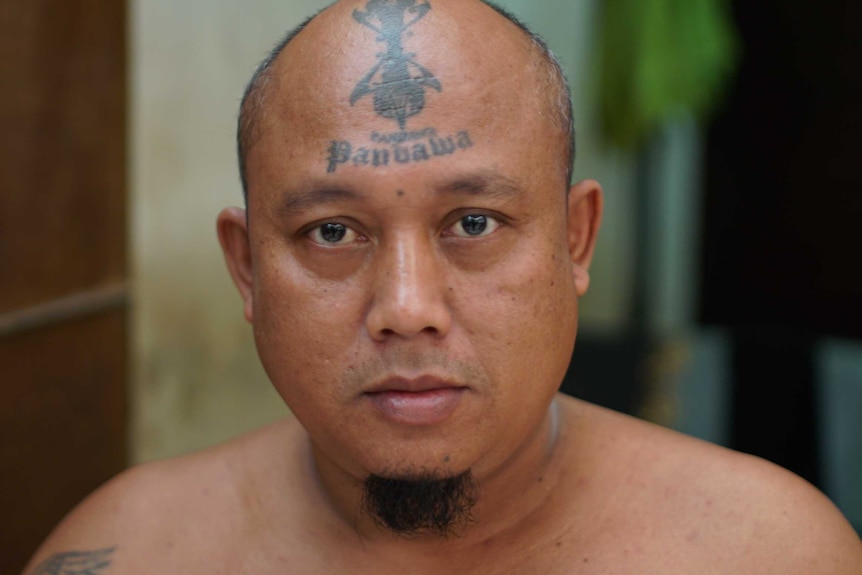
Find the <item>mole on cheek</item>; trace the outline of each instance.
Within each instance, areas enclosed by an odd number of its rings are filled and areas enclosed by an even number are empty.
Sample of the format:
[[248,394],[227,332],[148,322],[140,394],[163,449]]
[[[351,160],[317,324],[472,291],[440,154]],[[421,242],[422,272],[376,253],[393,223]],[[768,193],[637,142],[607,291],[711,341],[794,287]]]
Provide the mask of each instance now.
[[396,193],[397,196],[399,197],[403,197],[405,194],[406,193],[402,190],[398,190]]

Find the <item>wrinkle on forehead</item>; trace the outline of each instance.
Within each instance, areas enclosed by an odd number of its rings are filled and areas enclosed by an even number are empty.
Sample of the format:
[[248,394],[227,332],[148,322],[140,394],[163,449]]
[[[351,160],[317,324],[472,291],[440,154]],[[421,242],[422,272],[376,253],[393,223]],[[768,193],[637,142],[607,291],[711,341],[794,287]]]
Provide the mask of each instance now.
[[[499,201],[510,201],[526,193],[522,184],[503,175],[494,172],[480,171],[456,173],[440,179],[432,185],[433,192],[441,196],[482,197]],[[369,194],[362,186],[336,185],[324,181],[312,182],[284,191],[284,200],[280,202],[279,213],[288,216],[300,214],[309,209],[322,205],[343,202],[359,202],[366,201]],[[402,198],[406,195],[404,189],[396,189],[395,195]]]

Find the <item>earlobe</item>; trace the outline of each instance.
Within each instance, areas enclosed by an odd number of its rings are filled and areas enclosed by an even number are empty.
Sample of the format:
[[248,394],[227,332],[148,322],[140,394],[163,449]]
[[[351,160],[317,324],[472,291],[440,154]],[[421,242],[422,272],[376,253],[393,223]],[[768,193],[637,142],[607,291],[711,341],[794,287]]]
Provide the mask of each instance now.
[[575,285],[578,296],[584,296],[589,286],[589,268],[594,252],[603,210],[603,195],[601,186],[595,180],[585,180],[574,185],[570,188],[568,198],[567,231],[568,250],[573,263],[573,270]]
[[217,232],[222,249],[229,272],[243,299],[244,307],[244,314],[247,321],[253,322],[253,270],[246,213],[243,209],[233,207],[222,210],[217,219]]

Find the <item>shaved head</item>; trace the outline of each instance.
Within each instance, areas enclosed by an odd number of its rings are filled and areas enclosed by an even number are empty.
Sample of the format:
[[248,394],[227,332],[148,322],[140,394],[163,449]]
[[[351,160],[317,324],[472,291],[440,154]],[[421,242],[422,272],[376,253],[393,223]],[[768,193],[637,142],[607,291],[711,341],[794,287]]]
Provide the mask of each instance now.
[[[559,162],[567,185],[571,183],[575,152],[575,136],[570,87],[560,63],[543,39],[512,14],[488,0],[461,0],[465,5],[467,1],[479,3],[492,9],[496,14],[491,13],[490,17],[499,19],[500,28],[508,26],[523,42],[523,49],[529,53],[529,68],[535,75],[535,93],[540,97],[541,105],[533,113],[546,118],[555,133],[553,137],[559,151]],[[252,149],[258,142],[267,120],[278,60],[281,55],[306,28],[322,14],[337,3],[310,17],[288,33],[273,49],[259,65],[247,86],[241,102],[237,134],[238,161],[244,197],[247,204],[249,189],[248,158]],[[405,0],[370,0],[369,4],[396,4]],[[290,85],[289,77],[284,84]],[[284,73],[290,76],[290,69]]]

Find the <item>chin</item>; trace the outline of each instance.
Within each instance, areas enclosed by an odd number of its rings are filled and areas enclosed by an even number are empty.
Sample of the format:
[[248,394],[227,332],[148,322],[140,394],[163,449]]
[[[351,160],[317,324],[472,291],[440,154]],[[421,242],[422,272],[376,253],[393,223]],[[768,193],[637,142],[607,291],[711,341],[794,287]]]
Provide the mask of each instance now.
[[452,478],[470,469],[470,465],[452,461],[450,457],[440,454],[436,450],[425,455],[414,451],[406,456],[399,456],[399,450],[391,450],[383,457],[376,457],[372,460],[366,462],[365,468],[369,474],[392,479],[422,479],[427,480]]
[[475,461],[461,451],[462,447],[447,441],[407,441],[401,442],[391,441],[375,447],[375,451],[368,454],[359,462],[368,473],[383,477],[395,479],[444,479],[457,476],[471,469]]
[[469,471],[469,469],[461,470],[456,470],[451,468],[439,467],[421,466],[405,465],[402,463],[396,466],[384,468],[370,475],[392,480],[411,481],[435,481],[451,479]]

